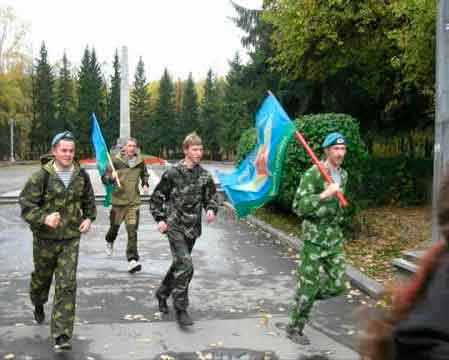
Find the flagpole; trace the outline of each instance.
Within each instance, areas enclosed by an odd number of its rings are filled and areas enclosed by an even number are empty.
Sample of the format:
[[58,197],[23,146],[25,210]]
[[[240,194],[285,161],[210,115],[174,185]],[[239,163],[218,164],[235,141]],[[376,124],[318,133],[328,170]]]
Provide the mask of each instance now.
[[[313,163],[317,166],[321,174],[325,181],[329,184],[333,183],[332,179],[323,165],[316,156],[313,151],[307,143],[301,133],[297,131],[295,131],[295,137],[302,145],[311,158]],[[336,195],[342,207],[346,208],[348,206],[348,202],[344,196],[342,192],[338,191]]]
[[[332,179],[323,165],[316,156],[312,149],[310,147],[301,133],[295,130],[295,137],[299,143],[303,146],[306,151],[311,158],[313,163],[317,166],[321,174],[325,181],[329,184],[333,183]],[[336,195],[342,207],[346,208],[348,206],[348,202],[343,193],[339,191]],[[279,102],[274,94],[268,89],[268,94],[272,96]]]
[[116,178],[115,179],[117,182],[118,187],[121,188],[121,184],[119,179],[118,174],[116,171],[111,158],[109,152],[107,152],[107,156],[111,167],[113,172],[114,173],[116,174]]

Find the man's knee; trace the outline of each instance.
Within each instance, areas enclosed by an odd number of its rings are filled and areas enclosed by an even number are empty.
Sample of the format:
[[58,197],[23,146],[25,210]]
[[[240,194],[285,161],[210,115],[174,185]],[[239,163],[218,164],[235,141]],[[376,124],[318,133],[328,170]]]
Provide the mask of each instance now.
[[192,259],[189,254],[184,256],[179,256],[176,260],[175,265],[176,269],[175,274],[176,277],[190,277],[192,276],[194,271]]

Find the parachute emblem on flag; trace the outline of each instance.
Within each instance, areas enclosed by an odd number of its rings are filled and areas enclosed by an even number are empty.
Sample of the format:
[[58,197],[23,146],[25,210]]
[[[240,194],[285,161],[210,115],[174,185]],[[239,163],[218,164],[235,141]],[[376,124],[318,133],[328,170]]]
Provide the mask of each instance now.
[[256,124],[258,143],[254,149],[242,162],[237,169],[230,173],[216,171],[217,176],[224,191],[239,217],[243,217],[249,214],[252,210],[262,206],[277,195],[280,181],[280,175],[287,145],[295,129],[294,125],[274,96],[270,93],[263,102],[256,115]]

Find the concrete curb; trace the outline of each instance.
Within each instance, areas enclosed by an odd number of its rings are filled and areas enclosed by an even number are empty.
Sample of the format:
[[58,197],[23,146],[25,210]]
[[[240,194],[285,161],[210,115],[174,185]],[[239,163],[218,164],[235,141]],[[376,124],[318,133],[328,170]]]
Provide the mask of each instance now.
[[[348,264],[346,266],[346,274],[352,284],[373,298],[377,299],[381,297],[385,291],[384,286],[380,284],[380,283],[364,274],[356,268]],[[298,251],[302,246],[302,241],[297,237],[289,235],[282,231],[273,227],[265,222],[251,215],[250,215],[245,219],[249,222],[261,228],[265,231],[276,237]]]
[[0,161],[0,168],[2,167],[6,167],[20,165],[32,165],[37,164],[40,162],[38,161],[25,161],[19,160],[14,162],[6,161]]

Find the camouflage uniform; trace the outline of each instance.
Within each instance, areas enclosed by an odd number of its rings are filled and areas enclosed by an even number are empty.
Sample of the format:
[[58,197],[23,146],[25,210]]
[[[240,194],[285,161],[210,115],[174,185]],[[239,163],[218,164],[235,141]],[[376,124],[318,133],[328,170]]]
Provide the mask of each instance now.
[[[140,155],[136,155],[134,163],[130,165],[125,155],[119,154],[112,160],[119,177],[121,187],[116,186],[112,196],[112,208],[110,214],[110,227],[106,236],[106,241],[110,243],[114,242],[118,234],[121,223],[125,221],[128,238],[126,254],[128,261],[135,260],[139,260],[137,241],[137,234],[139,223],[140,207],[141,199],[140,201],[139,179],[140,179],[142,186],[148,186],[148,172],[144,162]],[[115,182],[112,178],[112,170],[109,166],[102,180],[106,184]]]
[[[317,167],[313,166],[305,172],[298,187],[293,204],[293,209],[296,214],[303,219],[302,226],[302,235],[304,243],[300,257],[301,262],[297,270],[297,279],[298,283],[290,316],[290,326],[302,330],[309,317],[315,299],[323,299],[338,295],[345,290],[344,276],[345,272],[345,263],[343,251],[343,235],[340,225],[343,218],[343,211],[336,197],[320,200],[320,193],[325,190],[324,182]],[[340,187],[343,193],[347,182],[347,172],[341,168],[341,179]],[[327,276],[326,280],[321,282],[320,272],[322,266]]]
[[[67,335],[71,339],[73,331],[76,301],[76,277],[80,236],[79,226],[84,219],[88,218],[94,221],[96,216],[95,200],[93,190],[87,173],[81,174],[79,166],[75,165],[71,181],[67,189],[54,170],[54,162],[44,158],[42,168],[32,175],[21,192],[19,200],[23,219],[30,224],[33,235],[33,252],[34,270],[31,275],[30,294],[31,301],[35,305],[42,305],[47,302],[53,275],[55,276],[55,292],[53,309],[51,321],[51,334],[55,338],[61,335]],[[60,224],[55,230],[44,224],[45,217],[54,212],[59,212],[61,216]]]
[[195,241],[201,234],[201,217],[202,209],[211,210],[216,214],[218,210],[218,204],[215,185],[211,175],[199,165],[189,170],[181,161],[163,174],[150,199],[150,210],[156,222],[165,221],[168,226],[167,233],[173,259],[171,266],[157,291],[157,295],[162,298],[167,298],[172,294],[174,307],[178,310],[186,310],[188,306],[188,288],[194,272],[191,254]]

